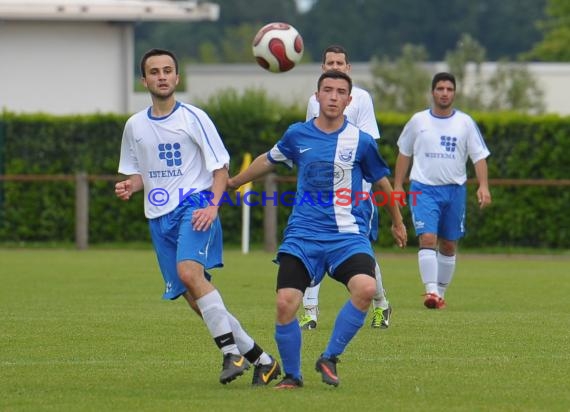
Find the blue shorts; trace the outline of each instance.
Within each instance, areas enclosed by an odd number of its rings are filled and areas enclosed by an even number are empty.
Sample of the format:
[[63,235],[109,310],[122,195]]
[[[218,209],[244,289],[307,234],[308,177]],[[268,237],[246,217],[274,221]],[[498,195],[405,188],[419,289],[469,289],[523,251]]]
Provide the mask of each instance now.
[[410,192],[421,192],[421,194],[411,195],[408,200],[408,204],[412,213],[412,217],[416,235],[428,233],[437,234],[438,237],[453,241],[457,240],[465,235],[466,185],[459,185],[453,184],[447,185],[433,186],[427,185],[412,181],[410,188]]
[[[207,231],[195,231],[192,227],[191,221],[193,211],[199,208],[200,200],[192,202],[185,201],[179,205],[172,212],[154,219],[149,219],[149,225],[151,237],[165,285],[164,299],[176,299],[187,290],[179,278],[177,270],[177,263],[186,260],[196,261],[208,269],[223,266],[222,253],[223,248],[222,229],[219,217],[217,217]],[[209,273],[205,275],[209,280]]]
[[364,253],[370,255],[374,260],[375,258],[370,241],[367,237],[360,234],[350,233],[336,233],[331,235],[325,240],[315,240],[291,236],[285,238],[278,250],[278,253],[286,253],[295,256],[301,260],[307,269],[311,280],[310,288],[320,283],[324,277],[326,272],[330,275],[334,273],[337,267],[353,255],[360,253]]

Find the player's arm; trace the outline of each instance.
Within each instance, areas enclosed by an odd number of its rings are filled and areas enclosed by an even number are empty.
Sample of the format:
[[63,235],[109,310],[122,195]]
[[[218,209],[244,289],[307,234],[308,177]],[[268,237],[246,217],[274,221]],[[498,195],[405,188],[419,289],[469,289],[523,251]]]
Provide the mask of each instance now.
[[264,176],[273,171],[276,167],[274,163],[270,162],[266,153],[263,154],[258,156],[250,165],[247,169],[241,172],[235,176],[229,179],[227,185],[229,188],[236,189],[242,185],[257,179]]
[[204,231],[208,229],[217,216],[221,198],[226,188],[229,176],[227,167],[225,166],[219,169],[213,171],[213,182],[210,190],[212,193],[212,197],[205,208],[196,209],[192,215],[192,224],[194,229],[200,231]]
[[491,196],[488,184],[488,171],[486,159],[481,159],[475,163],[474,167],[479,186],[477,193],[478,202],[481,209],[491,204]]
[[126,180],[120,181],[115,184],[115,193],[118,198],[122,200],[129,200],[132,194],[139,191],[143,189],[143,183],[142,176],[138,174],[130,175]]
[[392,186],[387,177],[383,177],[374,184],[382,192],[383,192],[388,200],[383,207],[387,210],[390,215],[392,223],[391,230],[397,245],[402,248],[406,246],[407,240],[407,233],[400,210],[399,204],[395,199]]
[[397,157],[395,168],[394,185],[394,191],[399,192],[404,192],[403,188],[404,180],[405,180],[409,170],[411,162],[411,157],[404,155],[400,152]]

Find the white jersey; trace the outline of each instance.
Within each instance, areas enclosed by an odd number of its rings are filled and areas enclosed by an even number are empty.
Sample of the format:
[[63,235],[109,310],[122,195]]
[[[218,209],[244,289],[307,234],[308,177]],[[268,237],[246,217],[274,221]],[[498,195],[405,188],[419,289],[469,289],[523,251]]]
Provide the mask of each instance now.
[[175,209],[184,195],[210,189],[213,182],[213,172],[229,165],[229,155],[212,121],[204,111],[194,106],[177,102],[171,114],[163,117],[153,117],[149,108],[139,112],[130,117],[126,123],[122,137],[119,173],[126,175],[141,175],[144,185],[144,208],[146,218],[155,218],[166,214]]
[[[375,139],[379,139],[380,135],[374,111],[372,99],[369,93],[363,89],[355,86],[352,89],[351,95],[352,99],[350,103],[345,109],[344,113],[349,121],[350,122],[365,132],[369,134]],[[319,115],[319,105],[314,94],[309,99],[307,109],[306,120],[309,120]]]
[[398,140],[398,146],[401,154],[413,158],[413,164],[409,179],[428,185],[464,184],[467,179],[466,170],[467,157],[474,163],[488,157],[490,153],[476,124],[470,116],[456,109],[449,117],[437,117],[428,109],[413,115],[407,123]]

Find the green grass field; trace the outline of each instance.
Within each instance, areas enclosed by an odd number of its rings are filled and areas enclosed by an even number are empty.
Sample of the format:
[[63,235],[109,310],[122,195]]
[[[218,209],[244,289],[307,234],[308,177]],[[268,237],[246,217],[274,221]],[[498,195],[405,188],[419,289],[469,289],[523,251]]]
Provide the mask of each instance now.
[[[394,309],[392,325],[388,330],[372,330],[367,323],[343,354],[338,369],[342,384],[337,388],[326,386],[314,370],[314,362],[325,347],[336,312],[348,296],[341,285],[326,278],[321,291],[321,316],[318,330],[303,333],[303,368],[305,388],[295,391],[276,391],[270,388],[250,388],[251,373],[225,386],[217,383],[222,359],[201,320],[182,302],[161,301],[162,285],[151,250],[93,250],[89,251],[0,249],[0,411],[337,411],[570,411],[570,258],[563,256],[540,257],[460,254],[455,279],[447,295],[448,309],[430,312],[423,307],[415,253],[391,255],[381,259],[385,284]],[[229,308],[262,346],[277,356],[274,340],[274,288],[276,268],[269,253],[255,252],[245,256],[236,250],[225,252],[226,268],[214,272],[214,279]]]

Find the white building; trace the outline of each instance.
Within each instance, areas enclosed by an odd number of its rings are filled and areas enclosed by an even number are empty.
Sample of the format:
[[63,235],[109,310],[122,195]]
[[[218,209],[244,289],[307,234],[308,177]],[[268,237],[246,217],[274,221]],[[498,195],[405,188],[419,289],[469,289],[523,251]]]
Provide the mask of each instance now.
[[53,114],[112,113],[128,113],[132,107],[132,93],[134,77],[134,21],[182,21],[217,20],[219,15],[219,5],[211,3],[194,1],[134,0],[0,0],[0,110],[15,112],[45,112]]

